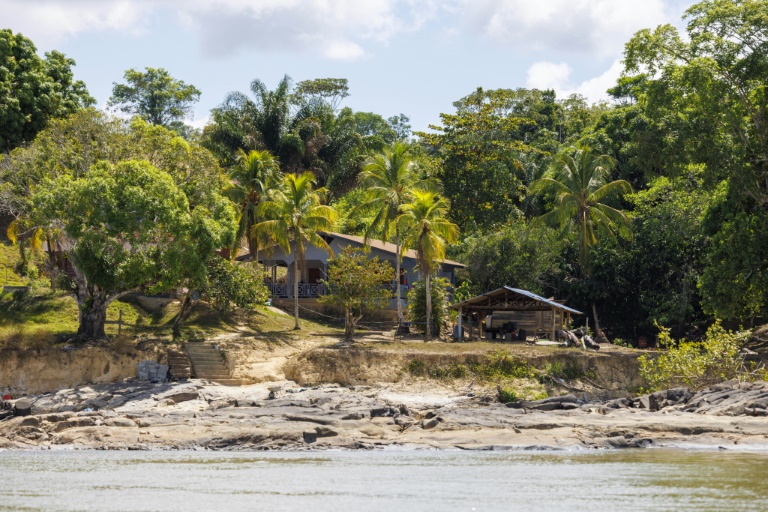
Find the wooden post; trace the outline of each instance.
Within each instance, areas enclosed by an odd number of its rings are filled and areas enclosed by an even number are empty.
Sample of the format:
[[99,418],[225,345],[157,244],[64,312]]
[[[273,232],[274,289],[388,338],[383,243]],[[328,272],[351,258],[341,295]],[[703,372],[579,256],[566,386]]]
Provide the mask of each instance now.
[[[460,307],[458,311],[458,328],[457,337],[459,341],[463,341],[462,320],[462,308]],[[399,289],[399,281],[397,285],[398,287],[398,291]]]
[[122,321],[123,312],[122,308],[119,309],[118,324],[118,336],[121,335],[121,331]]
[[551,341],[556,341],[555,331],[556,327],[556,310],[553,306],[552,311],[552,326],[551,337]]

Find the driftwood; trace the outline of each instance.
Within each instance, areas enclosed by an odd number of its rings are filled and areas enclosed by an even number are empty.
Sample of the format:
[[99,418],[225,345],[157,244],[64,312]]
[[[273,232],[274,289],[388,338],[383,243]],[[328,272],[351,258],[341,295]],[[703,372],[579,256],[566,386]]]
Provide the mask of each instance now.
[[558,340],[563,340],[566,347],[578,346],[581,345],[584,349],[599,350],[600,348],[599,344],[595,342],[591,336],[587,335],[587,331],[584,327],[572,331],[562,330],[555,330],[555,338]]

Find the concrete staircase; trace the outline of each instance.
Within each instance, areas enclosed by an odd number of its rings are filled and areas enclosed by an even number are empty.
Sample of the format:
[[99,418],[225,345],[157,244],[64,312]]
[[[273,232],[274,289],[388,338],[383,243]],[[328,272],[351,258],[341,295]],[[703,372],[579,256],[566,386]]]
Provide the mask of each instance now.
[[189,357],[185,351],[168,350],[168,360],[169,372],[172,380],[185,380],[191,377],[191,362]]
[[193,373],[195,377],[230,386],[241,386],[241,380],[232,378],[227,365],[220,353],[212,344],[201,342],[191,342],[186,344],[186,350],[192,364]]

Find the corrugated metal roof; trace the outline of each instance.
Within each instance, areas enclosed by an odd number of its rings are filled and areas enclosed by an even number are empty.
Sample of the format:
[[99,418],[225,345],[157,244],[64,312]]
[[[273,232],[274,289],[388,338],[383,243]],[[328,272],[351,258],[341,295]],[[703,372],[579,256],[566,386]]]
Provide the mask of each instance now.
[[461,307],[468,306],[480,302],[486,297],[491,297],[502,294],[500,292],[512,292],[549,305],[555,308],[570,312],[576,314],[585,314],[549,299],[543,297],[526,290],[518,289],[506,286],[503,287],[495,290],[466,300],[459,303],[454,304],[450,306],[453,309],[457,309]]
[[[368,239],[367,244],[365,242],[364,237],[333,232],[328,232],[327,235],[335,238],[339,238],[357,243],[361,245],[368,245],[368,246],[394,255],[397,253],[397,246],[392,243],[374,239]],[[442,264],[461,268],[465,267],[465,264],[445,259],[438,262]],[[417,251],[408,248],[403,254],[403,258],[417,259]]]

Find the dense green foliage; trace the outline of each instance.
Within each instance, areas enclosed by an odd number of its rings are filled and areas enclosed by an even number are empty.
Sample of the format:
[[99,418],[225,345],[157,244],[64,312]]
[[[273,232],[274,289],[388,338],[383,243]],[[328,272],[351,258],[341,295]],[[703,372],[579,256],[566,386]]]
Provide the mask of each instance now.
[[[126,123],[85,107],[92,101],[81,83],[72,81],[72,61],[55,52],[40,60],[31,42],[6,30],[0,37],[0,150],[13,150],[0,161],[0,212],[15,219],[10,233],[27,255],[45,239],[54,244],[68,236],[73,250],[105,226],[75,230],[62,210],[55,222],[41,222],[40,194],[54,192],[51,182],[68,191],[114,187],[109,174],[129,162],[131,170],[144,169],[158,184],[170,178],[167,201],[183,196],[188,206],[177,208],[177,218],[198,214],[204,233],[221,231],[216,243],[247,244],[254,259],[267,244],[278,243],[302,264],[304,243],[325,246],[320,232],[333,230],[385,240],[416,252],[425,289],[445,256],[467,264],[462,292],[482,293],[508,284],[560,299],[599,320],[608,337],[656,336],[661,325],[677,337],[703,331],[719,317],[733,326],[768,320],[768,17],[768,0],[702,0],[685,11],[683,31],[669,25],[639,31],[625,46],[624,73],[609,91],[613,103],[592,105],[577,95],[559,99],[551,89],[477,89],[458,99],[430,132],[411,134],[408,117],[356,111],[341,104],[352,93],[345,78],[321,78],[293,84],[287,75],[272,89],[255,79],[247,94],[232,92],[214,110],[197,146],[163,127],[181,121],[200,91],[174,80],[163,69],[125,75],[129,85],[117,87],[113,103],[145,118]],[[181,281],[190,289],[200,288],[206,277],[191,264],[184,275],[156,267],[150,288]],[[90,222],[93,214],[61,193],[55,197]],[[180,227],[169,221],[155,228],[157,236],[169,236]],[[433,293],[425,291],[422,318],[427,319]],[[133,233],[110,233],[112,247]],[[230,236],[224,226],[240,222]],[[186,99],[174,96],[173,91],[186,91]]]
[[72,68],[75,64],[74,60],[57,51],[48,52],[42,60],[37,54],[35,44],[21,34],[14,34],[10,29],[1,29],[0,34],[0,153],[5,152],[33,139],[46,125],[50,119],[66,117],[81,108],[95,104],[95,100],[89,95],[83,82],[74,80]]
[[234,264],[227,260],[216,255],[208,261],[206,283],[200,288],[200,297],[210,303],[213,308],[219,311],[228,311],[234,307],[250,309],[265,302],[269,296],[269,291],[264,282],[264,271],[252,265],[242,264]]

